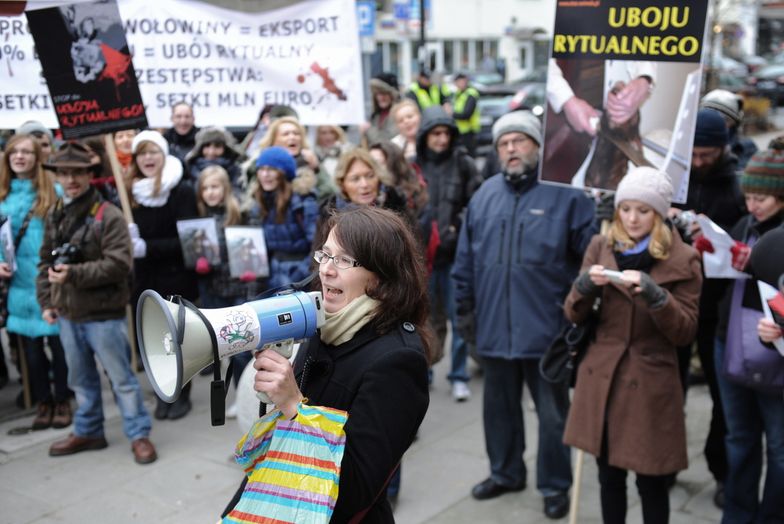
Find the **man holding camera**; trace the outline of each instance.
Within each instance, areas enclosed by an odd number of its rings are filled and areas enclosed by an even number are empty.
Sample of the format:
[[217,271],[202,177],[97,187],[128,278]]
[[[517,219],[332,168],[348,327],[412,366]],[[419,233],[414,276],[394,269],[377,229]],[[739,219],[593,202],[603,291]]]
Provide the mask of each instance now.
[[104,200],[90,184],[96,168],[88,150],[78,143],[66,143],[45,167],[55,172],[65,194],[47,213],[37,281],[37,296],[44,320],[50,323],[59,322],[60,335],[69,369],[68,385],[75,392],[78,406],[74,418],[74,432],[64,439],[54,442],[49,449],[50,456],[68,455],[84,451],[102,449],[108,445],[104,435],[100,376],[95,361],[97,357],[108,376],[123,419],[123,429],[130,442],[135,461],[141,465],[157,460],[156,450],[148,438],[151,427],[151,419],[144,405],[141,388],[131,368],[125,312],[125,306],[129,299],[128,279],[132,266],[132,257],[127,226],[119,209]]

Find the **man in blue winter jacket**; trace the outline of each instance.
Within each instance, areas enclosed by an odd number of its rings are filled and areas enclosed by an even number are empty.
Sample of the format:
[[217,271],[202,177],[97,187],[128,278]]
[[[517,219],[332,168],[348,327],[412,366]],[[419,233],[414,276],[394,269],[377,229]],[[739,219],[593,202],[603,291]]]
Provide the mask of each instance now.
[[483,414],[486,446],[491,468],[491,475],[472,489],[472,496],[479,500],[493,498],[510,491],[520,491],[526,487],[525,442],[522,402],[522,386],[526,382],[534,400],[539,420],[539,446],[537,460],[537,487],[544,497],[544,514],[553,519],[564,517],[569,509],[568,491],[571,485],[570,449],[561,442],[569,403],[567,385],[554,385],[543,380],[538,373],[538,362],[565,322],[561,305],[579,268],[583,253],[596,231],[593,202],[579,190],[538,183],[537,177],[541,131],[540,121],[529,111],[518,111],[502,116],[493,127],[493,138],[503,172],[488,179],[472,197],[465,213],[452,272],[458,312],[457,330],[468,340],[474,339],[485,373]]

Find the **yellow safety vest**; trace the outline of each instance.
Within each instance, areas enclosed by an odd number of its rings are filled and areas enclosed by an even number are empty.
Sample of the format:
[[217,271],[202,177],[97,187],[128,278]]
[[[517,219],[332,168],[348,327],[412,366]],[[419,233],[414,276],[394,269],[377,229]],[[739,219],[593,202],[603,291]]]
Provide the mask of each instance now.
[[413,82],[409,88],[416,96],[418,104],[422,110],[434,105],[441,105],[443,102],[441,96],[448,97],[449,93],[448,89],[445,86],[442,90],[439,85],[432,84],[428,90],[423,89],[417,82]]
[[[455,119],[458,130],[460,134],[463,134],[471,132],[478,133],[481,129],[479,105],[477,104],[473,112],[469,118],[461,120]],[[468,87],[465,91],[459,92],[456,96],[454,107],[454,112],[458,113],[462,112],[468,100],[469,96],[473,96],[478,102],[479,94],[473,87]]]

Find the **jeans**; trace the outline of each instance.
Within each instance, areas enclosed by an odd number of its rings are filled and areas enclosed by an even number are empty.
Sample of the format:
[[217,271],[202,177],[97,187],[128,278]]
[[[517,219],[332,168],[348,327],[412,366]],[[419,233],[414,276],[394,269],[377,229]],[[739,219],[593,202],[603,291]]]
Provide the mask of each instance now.
[[123,419],[123,431],[130,441],[150,435],[151,420],[143,402],[142,390],[130,366],[130,351],[125,318],[120,319],[89,322],[75,322],[59,317],[60,334],[69,368],[68,383],[76,395],[77,407],[74,417],[74,434],[83,437],[103,437],[103,412],[100,377],[95,359],[99,361],[108,376]]
[[459,381],[467,382],[469,378],[467,367],[468,350],[465,342],[455,329],[456,321],[456,305],[454,297],[454,285],[450,276],[452,265],[440,268],[434,268],[429,280],[429,292],[431,303],[435,306],[440,301],[452,325],[451,368],[447,377],[450,382]]
[[[19,335],[26,358],[32,396],[37,402],[63,402],[67,400],[70,394],[67,382],[68,367],[61,342],[58,336],[39,337],[30,337]],[[44,350],[44,341],[46,337],[52,354],[51,365]],[[54,397],[51,390],[49,372],[51,366],[54,388]]]
[[525,447],[525,432],[522,407],[523,385],[525,381],[535,403],[539,424],[537,464],[537,488],[545,497],[567,492],[572,484],[570,448],[562,443],[566,417],[569,409],[568,386],[550,384],[540,377],[537,359],[521,359],[511,360],[492,358],[484,358],[483,366],[485,376],[483,414],[486,448],[490,462],[492,479],[498,484],[509,487],[518,486],[526,482],[526,468],[523,458]]
[[[725,485],[725,500],[722,524],[784,522],[784,443],[784,400],[781,393],[773,394],[764,393],[729,381],[721,374],[726,346],[723,341],[716,339],[715,365],[727,429],[726,444],[728,468]],[[758,495],[763,463],[763,434],[766,442],[767,471],[761,502]]]

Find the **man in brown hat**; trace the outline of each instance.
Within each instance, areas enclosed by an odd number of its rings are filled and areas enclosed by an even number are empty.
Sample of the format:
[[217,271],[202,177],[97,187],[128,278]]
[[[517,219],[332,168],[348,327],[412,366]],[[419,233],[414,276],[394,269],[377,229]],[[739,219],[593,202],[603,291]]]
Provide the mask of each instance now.
[[47,214],[37,279],[37,298],[41,306],[43,319],[50,323],[59,323],[60,335],[69,369],[68,384],[75,393],[78,406],[74,418],[74,432],[67,437],[52,444],[49,450],[50,456],[68,455],[84,451],[103,449],[108,445],[104,435],[100,376],[95,361],[97,357],[108,376],[123,420],[123,429],[130,441],[135,461],[141,465],[156,461],[157,454],[148,437],[151,429],[151,419],[144,405],[141,388],[131,369],[125,310],[129,297],[128,279],[133,263],[127,226],[120,210],[102,199],[100,195],[90,184],[96,168],[88,150],[79,143],[66,143],[44,167],[55,172],[64,194]]

